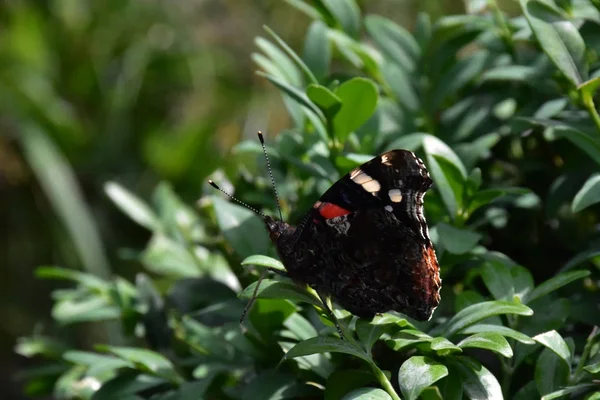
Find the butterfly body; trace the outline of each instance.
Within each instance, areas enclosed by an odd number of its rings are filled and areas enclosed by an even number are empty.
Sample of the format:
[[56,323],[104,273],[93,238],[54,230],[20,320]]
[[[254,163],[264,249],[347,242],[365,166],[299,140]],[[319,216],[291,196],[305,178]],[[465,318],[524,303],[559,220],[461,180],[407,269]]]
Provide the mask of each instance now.
[[394,310],[419,320],[428,320],[439,303],[441,283],[436,255],[428,235],[427,225],[423,213],[423,196],[433,183],[424,165],[411,151],[393,150],[379,156],[351,171],[326,191],[296,227],[270,218],[265,220],[270,236],[291,279],[314,288],[322,295],[329,295],[344,308],[359,317],[370,319],[376,314]]

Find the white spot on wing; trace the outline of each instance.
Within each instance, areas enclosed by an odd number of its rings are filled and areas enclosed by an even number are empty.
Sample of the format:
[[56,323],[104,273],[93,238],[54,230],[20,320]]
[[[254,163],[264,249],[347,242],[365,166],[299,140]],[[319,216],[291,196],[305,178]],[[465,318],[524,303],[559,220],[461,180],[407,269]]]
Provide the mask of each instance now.
[[384,208],[386,211],[391,212],[393,211],[393,207],[389,205],[386,205]]
[[381,162],[385,165],[391,166],[392,165],[390,161],[389,156],[387,154],[383,154],[381,157]]
[[367,192],[374,193],[378,192],[381,188],[381,187],[378,181],[374,180],[370,180],[362,184],[362,186]]
[[369,175],[365,173],[361,170],[357,170],[359,171],[355,174],[351,174],[351,178],[355,183],[363,185],[364,184],[372,180],[373,180]]
[[403,197],[400,190],[398,189],[391,189],[390,191],[389,189],[388,195],[391,201],[397,203],[401,202],[403,198]]

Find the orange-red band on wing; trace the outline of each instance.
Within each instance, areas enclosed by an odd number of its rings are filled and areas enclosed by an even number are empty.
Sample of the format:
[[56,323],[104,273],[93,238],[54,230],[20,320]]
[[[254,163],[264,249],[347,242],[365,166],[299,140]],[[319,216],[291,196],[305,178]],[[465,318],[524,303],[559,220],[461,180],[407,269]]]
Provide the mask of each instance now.
[[319,212],[325,219],[329,219],[349,214],[352,212],[347,210],[332,203],[324,202],[319,206]]

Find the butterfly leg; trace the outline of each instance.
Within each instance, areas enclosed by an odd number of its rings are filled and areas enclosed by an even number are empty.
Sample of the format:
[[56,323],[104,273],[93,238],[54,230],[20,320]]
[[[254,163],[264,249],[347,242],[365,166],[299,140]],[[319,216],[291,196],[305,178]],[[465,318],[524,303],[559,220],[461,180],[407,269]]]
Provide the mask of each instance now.
[[322,303],[324,309],[331,319],[335,326],[341,339],[346,340],[346,339],[340,326],[337,319],[334,314],[332,310],[330,309],[326,300],[321,294],[319,291],[315,290],[316,291],[318,296]]

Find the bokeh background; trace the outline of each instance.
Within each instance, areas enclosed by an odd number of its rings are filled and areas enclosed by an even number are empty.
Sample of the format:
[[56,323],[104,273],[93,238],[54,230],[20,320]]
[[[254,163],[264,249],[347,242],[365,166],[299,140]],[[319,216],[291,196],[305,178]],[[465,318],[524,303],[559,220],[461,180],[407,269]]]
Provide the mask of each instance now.
[[[196,0],[169,1],[149,0],[44,0],[0,0],[0,265],[0,395],[3,399],[24,398],[17,375],[28,363],[12,351],[17,337],[41,331],[82,343],[92,342],[97,333],[85,326],[67,330],[52,325],[50,291],[58,284],[34,279],[33,270],[39,265],[58,265],[106,276],[115,273],[131,279],[141,266],[127,258],[125,248],[141,249],[151,235],[121,214],[105,196],[103,186],[109,179],[117,182],[146,199],[159,181],[167,180],[189,205],[198,199],[207,176],[226,163],[229,149],[244,137],[253,137],[258,128],[272,135],[289,125],[278,91],[256,75],[251,55],[255,48],[254,37],[265,34],[261,26],[268,25],[293,47],[299,50],[309,19],[284,1]],[[363,11],[381,14],[410,28],[418,11],[427,11],[432,17],[464,11],[461,0],[367,0],[359,2]]]

